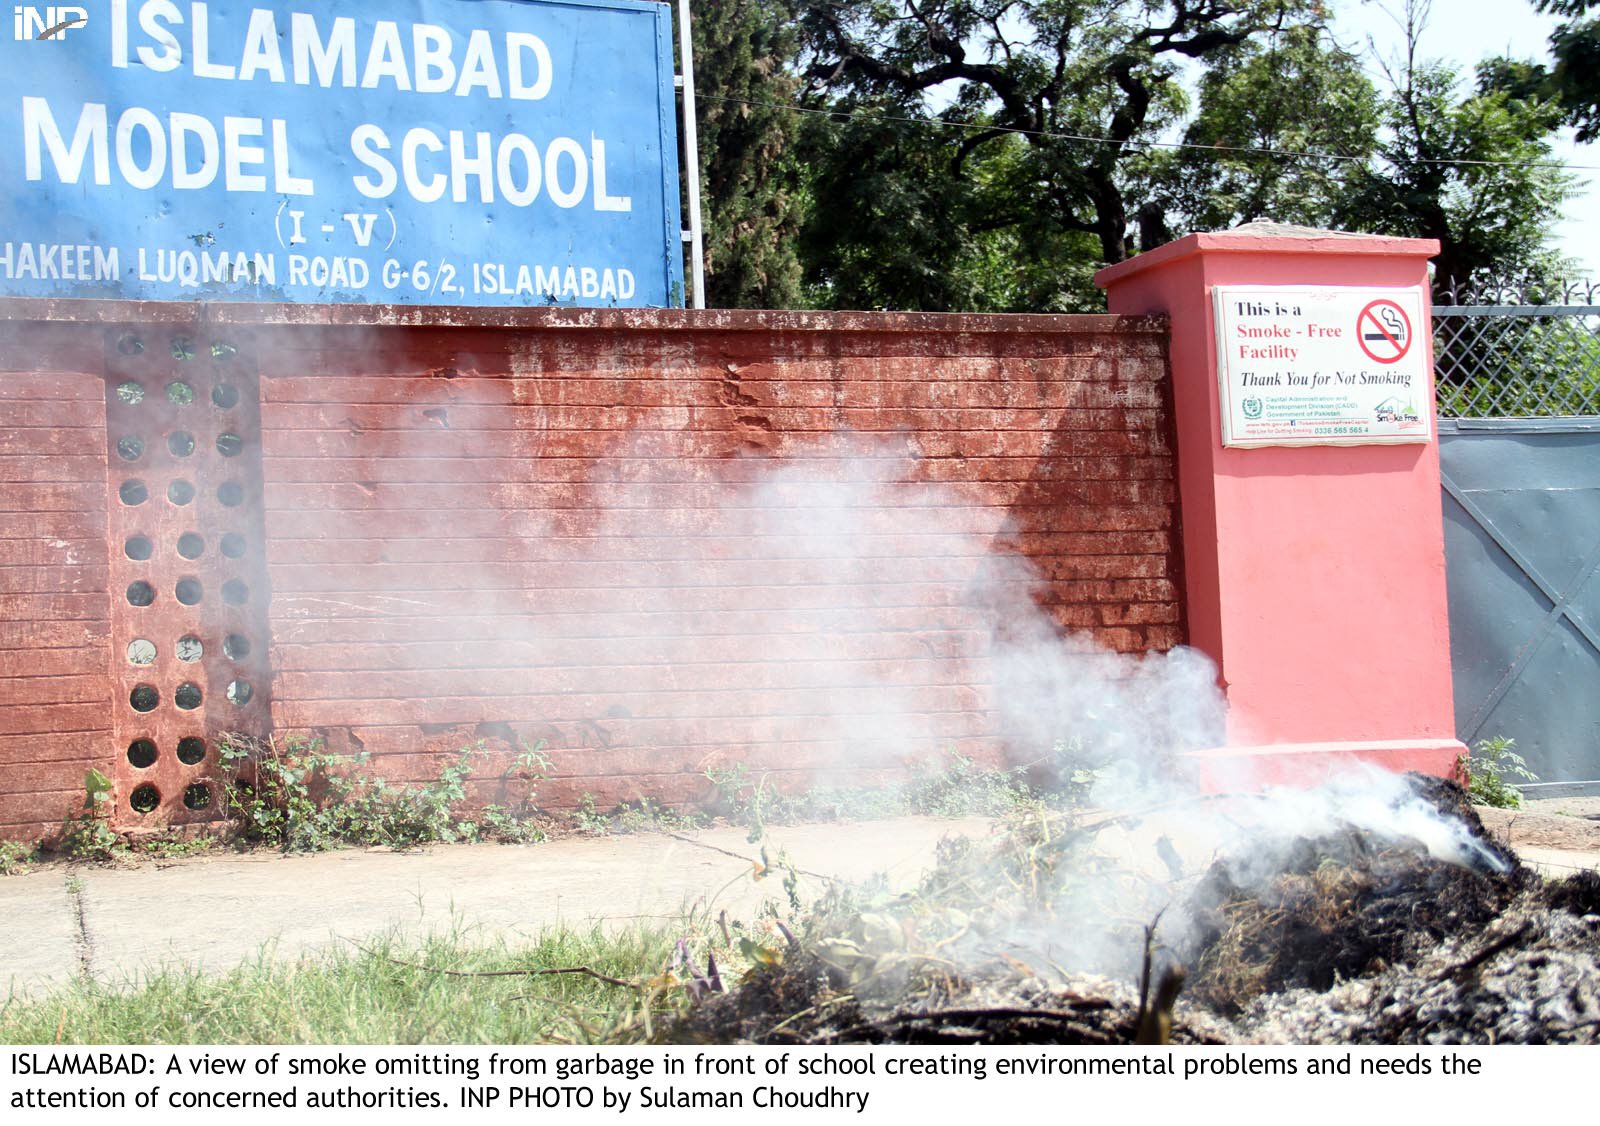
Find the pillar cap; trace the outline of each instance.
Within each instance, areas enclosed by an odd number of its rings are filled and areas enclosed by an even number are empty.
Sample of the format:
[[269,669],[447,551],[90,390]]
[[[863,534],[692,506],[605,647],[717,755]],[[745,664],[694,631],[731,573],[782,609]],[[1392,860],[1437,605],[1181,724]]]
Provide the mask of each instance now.
[[1155,267],[1164,266],[1200,253],[1321,254],[1430,258],[1440,251],[1440,242],[1435,239],[1384,236],[1330,230],[1259,220],[1222,232],[1197,232],[1098,271],[1093,279],[1097,286],[1105,288]]

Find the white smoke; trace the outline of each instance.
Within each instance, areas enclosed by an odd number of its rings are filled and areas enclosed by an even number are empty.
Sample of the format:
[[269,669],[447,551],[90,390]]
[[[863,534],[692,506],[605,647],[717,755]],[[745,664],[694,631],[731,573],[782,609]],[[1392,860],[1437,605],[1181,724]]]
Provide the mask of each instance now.
[[[663,777],[687,777],[711,762],[751,761],[789,786],[884,778],[956,748],[988,749],[1013,764],[1047,761],[1059,747],[1073,747],[1096,772],[1089,802],[1119,821],[1096,841],[1103,881],[1074,872],[1067,909],[1050,932],[1007,936],[1125,971],[1137,953],[1120,940],[1127,918],[1164,916],[1164,936],[1178,943],[1186,922],[1173,909],[1213,861],[1223,857],[1240,886],[1272,879],[1296,841],[1354,827],[1379,841],[1416,840],[1442,861],[1484,865],[1481,846],[1393,775],[1361,767],[1315,789],[1272,789],[1222,802],[1202,796],[1183,754],[1223,744],[1227,706],[1211,660],[1187,647],[1136,656],[1109,652],[1060,624],[1049,608],[1050,585],[1016,549],[1013,521],[976,483],[936,481],[910,439],[841,434],[783,437],[781,461],[760,450],[739,458],[677,457],[659,434],[638,434],[586,460],[561,447],[553,425],[530,456],[560,457],[586,507],[539,507],[543,486],[507,483],[495,506],[516,511],[522,569],[471,552],[498,540],[437,535],[453,544],[451,588],[434,620],[435,635],[468,644],[475,664],[494,670],[491,696],[557,699],[559,715],[484,714],[519,731],[545,732],[558,769],[624,751],[643,795]],[[372,446],[373,490],[382,497],[410,478],[405,464],[458,456],[450,381],[441,381],[440,430]],[[394,660],[431,675],[445,643],[417,640],[396,648]],[[399,509],[390,514],[408,542],[373,546],[378,561],[418,557],[418,532]],[[372,591],[366,613],[406,614],[385,598],[411,592],[400,579],[395,592]],[[533,589],[520,578],[529,568],[561,577],[559,589]],[[601,749],[573,736],[597,730]],[[315,621],[291,627],[314,636]],[[364,572],[382,578],[386,562]]]

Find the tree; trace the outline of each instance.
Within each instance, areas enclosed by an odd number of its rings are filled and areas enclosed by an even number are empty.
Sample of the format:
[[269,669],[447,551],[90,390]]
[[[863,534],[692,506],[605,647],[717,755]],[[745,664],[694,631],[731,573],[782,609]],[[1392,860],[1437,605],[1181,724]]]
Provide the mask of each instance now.
[[1549,38],[1550,50],[1555,62],[1553,67],[1527,60],[1497,59],[1484,66],[1480,81],[1485,90],[1498,90],[1522,99],[1551,99],[1559,105],[1566,123],[1576,127],[1578,140],[1585,142],[1600,140],[1600,0],[1533,0],[1536,10],[1566,17]]
[[1442,245],[1434,267],[1439,279],[1464,281],[1483,272],[1524,273],[1546,271],[1555,258],[1548,246],[1552,227],[1573,189],[1574,179],[1557,165],[1549,142],[1561,118],[1555,103],[1498,90],[1463,94],[1460,74],[1448,64],[1419,60],[1417,42],[1430,10],[1428,0],[1408,0],[1405,10],[1406,43],[1403,58],[1388,67],[1392,90],[1380,109],[1383,128],[1373,154],[1332,208],[1334,224],[1349,229],[1438,239]]
[[797,150],[801,117],[792,106],[800,83],[791,66],[798,49],[790,0],[701,0],[695,5],[693,24],[702,184],[707,302],[712,307],[793,307],[801,302],[798,237],[806,213],[807,181]]
[[907,101],[884,98],[836,103],[851,116],[821,123],[808,136],[814,207],[800,244],[814,303],[839,308],[959,309],[969,311],[1078,311],[1102,307],[1089,277],[1100,262],[1097,242],[1088,234],[1061,228],[1049,207],[1040,205],[1029,169],[1028,145],[1010,134],[989,140],[982,157],[955,164],[963,134],[934,129]]
[[[1548,235],[1572,184],[1552,163],[1548,141],[1564,111],[1537,91],[1466,90],[1451,67],[1418,60],[1415,39],[1428,12],[1424,0],[1408,0],[1406,56],[1389,67],[1392,91],[1381,94],[1358,59],[1329,35],[1324,0],[702,0],[696,24],[711,300],[713,304],[1069,312],[1102,307],[1092,271],[1190,229],[1221,229],[1257,218],[1440,239],[1442,277],[1546,268]],[[1181,149],[1164,145],[1187,118]]]
[[[1261,218],[1320,227],[1331,221],[1333,202],[1350,191],[1377,142],[1381,99],[1356,55],[1340,46],[1322,25],[1308,22],[1252,39],[1219,54],[1198,81],[1198,111],[1182,137],[1188,148],[1159,152],[1152,162],[1152,200],[1164,216],[1164,228],[1150,232],[1152,243],[1175,231],[1223,229]],[[1306,158],[1305,153],[1330,154],[1325,158]]]
[[[1093,263],[1116,262],[1132,253],[1129,225],[1140,194],[1131,171],[1145,162],[1144,146],[1177,119],[1187,104],[1180,63],[1206,60],[1257,35],[1321,11],[1318,0],[831,0],[811,0],[801,6],[811,104],[878,119],[828,133],[848,155],[822,175],[808,239],[822,300],[874,293],[897,304],[936,308],[964,289],[973,296],[966,307],[1070,308],[1079,298],[1061,282]],[[871,254],[890,254],[890,285],[862,285]]]

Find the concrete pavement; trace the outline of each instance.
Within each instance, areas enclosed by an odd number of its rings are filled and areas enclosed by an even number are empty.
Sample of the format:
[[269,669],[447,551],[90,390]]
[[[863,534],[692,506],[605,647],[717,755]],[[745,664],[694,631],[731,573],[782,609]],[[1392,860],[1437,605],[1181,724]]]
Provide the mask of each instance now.
[[[654,833],[611,837],[575,837],[522,847],[491,845],[442,846],[405,853],[354,850],[289,857],[267,852],[139,863],[124,867],[50,865],[0,881],[0,997],[10,988],[26,994],[85,973],[103,982],[121,982],[158,966],[231,967],[271,942],[278,957],[288,957],[397,928],[416,935],[466,925],[483,938],[529,939],[550,925],[624,925],[639,920],[669,923],[689,907],[727,908],[730,916],[749,918],[769,899],[784,899],[780,874],[756,881],[749,860],[757,852],[740,829],[713,829],[673,836]],[[910,885],[932,861],[936,843],[947,834],[985,835],[988,821],[905,818],[887,821],[789,827],[770,830],[767,847],[774,862],[782,849],[796,868],[836,878],[862,879],[882,871],[898,886]],[[817,876],[801,875],[808,894],[823,887]]]

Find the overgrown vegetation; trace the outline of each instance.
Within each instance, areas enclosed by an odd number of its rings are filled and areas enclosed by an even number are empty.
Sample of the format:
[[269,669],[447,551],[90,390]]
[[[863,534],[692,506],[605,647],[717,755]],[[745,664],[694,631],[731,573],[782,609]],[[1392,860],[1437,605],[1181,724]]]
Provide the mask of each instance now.
[[[1084,799],[1095,774],[1084,764],[1078,743],[1060,742],[1043,762],[1012,768],[991,767],[954,752],[935,763],[916,763],[906,784],[876,788],[842,788],[816,787],[786,794],[743,764],[706,770],[715,791],[707,809],[749,829],[754,842],[767,825],[924,815],[940,817],[999,816],[1022,809],[1072,805]],[[1047,777],[1049,784],[1035,784],[1033,777]]]
[[320,742],[294,737],[265,740],[231,733],[219,741],[219,760],[227,779],[223,792],[224,809],[238,823],[244,840],[294,851],[321,851],[348,845],[406,848],[425,844],[490,839],[525,841],[539,839],[543,834],[527,821],[534,808],[537,781],[543,778],[549,765],[539,746],[524,746],[504,777],[517,776],[522,782],[515,806],[487,805],[472,819],[460,819],[455,811],[467,796],[466,784],[477,760],[487,753],[481,743],[463,750],[431,782],[397,785],[370,771],[368,754],[339,755],[326,752]]
[[1522,807],[1523,797],[1512,778],[1530,783],[1538,781],[1538,776],[1527,768],[1526,760],[1514,751],[1515,739],[1500,736],[1479,741],[1471,752],[1462,756],[1458,762],[1458,771],[1474,803],[1500,808],[1515,809]]
[[[1124,844],[1101,849],[1101,836],[1171,808],[1170,804],[1126,815],[1029,809],[986,842],[947,838],[931,871],[911,890],[893,890],[880,878],[858,888],[829,881],[815,900],[804,902],[787,879],[789,909],[746,925],[716,910],[720,895],[664,928],[546,932],[527,948],[483,940],[464,927],[414,942],[390,934],[291,962],[277,961],[270,947],[228,974],[162,971],[136,985],[78,980],[33,1000],[12,996],[0,1010],[0,1043],[632,1043],[655,1042],[1099,1044],[1593,1041],[1598,1027],[1592,932],[1580,920],[1600,907],[1600,883],[1589,873],[1546,885],[1485,833],[1458,786],[1414,775],[1405,783],[1479,843],[1473,865],[1438,860],[1416,839],[1384,837],[1345,823],[1326,836],[1299,838],[1270,873],[1221,855],[1170,882],[1131,860]],[[1173,902],[1197,925],[1156,933]],[[735,880],[766,879],[782,867],[762,863]]]
[[[271,740],[229,733],[218,739],[222,808],[228,819],[213,830],[129,840],[109,827],[112,781],[96,770],[86,776],[83,810],[67,821],[51,850],[71,860],[100,861],[141,856],[170,859],[203,853],[226,843],[277,848],[287,852],[315,852],[347,847],[411,848],[430,844],[469,842],[534,843],[560,831],[602,835],[652,831],[691,831],[722,822],[745,827],[756,842],[770,825],[927,815],[940,817],[997,816],[1017,809],[1069,804],[1082,798],[1092,777],[1076,744],[1060,743],[1044,761],[1022,768],[995,768],[954,753],[939,762],[915,764],[906,783],[873,788],[821,786],[788,793],[742,764],[705,771],[710,794],[700,806],[676,807],[643,797],[602,810],[588,793],[571,811],[542,810],[537,799],[552,766],[540,745],[524,745],[492,780],[478,773],[491,751],[481,742],[458,752],[430,782],[396,784],[374,773],[368,754],[331,754],[320,741],[295,737]],[[0,876],[21,872],[40,851],[29,845],[0,844]],[[469,801],[468,783],[493,781],[501,800],[478,806]],[[1044,786],[1028,780],[1032,774],[1050,779]]]

